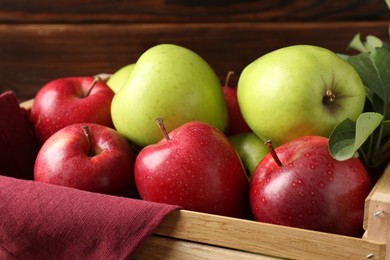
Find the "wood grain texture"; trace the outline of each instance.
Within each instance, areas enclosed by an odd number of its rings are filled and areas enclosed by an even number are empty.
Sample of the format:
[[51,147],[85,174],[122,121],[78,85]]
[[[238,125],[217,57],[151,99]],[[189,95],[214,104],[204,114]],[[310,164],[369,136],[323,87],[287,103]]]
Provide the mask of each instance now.
[[178,259],[205,259],[244,260],[275,260],[280,258],[278,258],[246,252],[208,245],[176,239],[154,235],[153,235],[145,241],[137,251],[137,252],[133,259],[152,260],[158,259],[162,260],[167,259],[171,260]]
[[203,23],[163,24],[66,24],[0,25],[0,91],[13,90],[22,101],[32,98],[40,87],[49,81],[59,77],[93,75],[104,72],[111,73],[123,66],[136,61],[141,54],[148,48],[160,43],[174,43],[191,49],[208,61],[222,80],[225,76],[228,70],[234,70],[237,78],[245,66],[265,53],[278,48],[294,44],[312,44],[322,46],[337,52],[345,52],[349,42],[358,31],[364,35],[372,34],[387,40],[388,34],[388,25],[386,21],[373,22],[279,23],[219,23],[209,24]]
[[331,234],[281,226],[240,219],[225,217],[191,211],[181,210],[172,213],[168,215],[154,233],[160,235],[200,243],[257,253],[290,259],[300,259],[304,260],[321,259],[327,260],[332,259],[367,259],[367,256],[374,255],[376,259],[385,259],[385,254],[386,244],[382,242],[378,242],[371,240]]
[[87,0],[82,1],[76,0],[59,1],[41,0],[32,1],[18,0],[2,0],[0,4],[0,21],[4,23],[125,23],[164,23],[203,22],[248,22],[271,21],[333,21],[362,20],[389,20],[390,15],[385,0],[345,0],[341,1],[323,0],[284,0],[266,1],[244,0],[120,0],[105,1]]

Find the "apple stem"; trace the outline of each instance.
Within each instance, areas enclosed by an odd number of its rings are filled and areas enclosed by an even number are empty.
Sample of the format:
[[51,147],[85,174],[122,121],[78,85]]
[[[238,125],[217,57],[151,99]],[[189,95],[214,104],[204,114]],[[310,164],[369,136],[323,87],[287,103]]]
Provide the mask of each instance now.
[[336,97],[332,91],[331,90],[327,90],[325,94],[326,94],[326,96],[328,99],[328,101],[332,102],[334,101]]
[[171,140],[170,139],[169,135],[166,129],[162,118],[158,117],[160,118],[156,118],[156,123],[160,129],[163,135],[166,140],[167,141]]
[[90,134],[89,127],[87,126],[82,126],[83,132],[86,137],[88,145],[88,155],[91,156],[93,155],[92,148],[92,138]]
[[283,165],[280,160],[272,144],[272,142],[273,141],[269,140],[265,142],[265,146],[266,145],[274,160],[276,164],[280,167],[284,166]]
[[234,71],[228,71],[225,81],[225,86],[228,86],[231,76],[234,75]]
[[94,79],[90,85],[88,90],[86,94],[85,95],[85,96],[89,96],[92,90],[97,83],[97,82],[101,81],[101,78],[99,76],[95,76]]
[[100,80],[101,81],[106,82],[111,78],[113,74],[107,73],[100,73],[96,75],[95,74],[94,78],[99,78]]

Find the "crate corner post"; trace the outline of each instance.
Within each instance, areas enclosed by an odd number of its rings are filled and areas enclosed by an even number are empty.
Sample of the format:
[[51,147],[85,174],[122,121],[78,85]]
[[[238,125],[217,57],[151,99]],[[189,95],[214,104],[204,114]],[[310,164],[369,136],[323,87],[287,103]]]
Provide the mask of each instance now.
[[[384,243],[386,244],[384,255],[384,259],[390,259],[390,163],[386,169],[384,173],[366,199],[365,208],[364,224],[363,224],[365,231],[363,239]],[[383,259],[380,257],[378,258],[374,255],[370,258],[375,259]]]

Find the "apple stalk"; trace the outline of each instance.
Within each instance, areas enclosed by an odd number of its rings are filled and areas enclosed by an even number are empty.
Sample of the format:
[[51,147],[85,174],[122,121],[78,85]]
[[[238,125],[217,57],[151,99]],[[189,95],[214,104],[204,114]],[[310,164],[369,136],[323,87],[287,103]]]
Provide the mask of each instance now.
[[160,129],[163,135],[166,140],[167,141],[171,140],[170,139],[169,135],[166,129],[162,118],[158,117],[160,118],[156,118],[156,123]]
[[324,98],[324,103],[334,102],[336,97],[336,95],[331,91],[333,90],[328,90],[330,89],[326,90]]
[[225,86],[228,86],[229,84],[230,79],[233,74],[234,76],[234,71],[228,71],[225,81]]
[[107,81],[114,75],[110,73],[101,73],[94,75],[95,80],[97,77],[99,80],[104,82],[107,83]]
[[272,144],[272,142],[273,141],[269,140],[265,142],[265,144],[267,147],[272,156],[272,157],[277,165],[280,167],[284,166],[283,165],[280,160]]
[[86,94],[85,93],[85,97],[89,96],[92,90],[96,84],[100,81],[101,81],[101,78],[99,76],[95,76],[94,79],[89,87],[89,88]]
[[86,138],[88,146],[87,155],[92,157],[93,155],[94,157],[93,149],[92,151],[93,143],[90,133],[89,128],[88,126],[82,126],[83,132]]

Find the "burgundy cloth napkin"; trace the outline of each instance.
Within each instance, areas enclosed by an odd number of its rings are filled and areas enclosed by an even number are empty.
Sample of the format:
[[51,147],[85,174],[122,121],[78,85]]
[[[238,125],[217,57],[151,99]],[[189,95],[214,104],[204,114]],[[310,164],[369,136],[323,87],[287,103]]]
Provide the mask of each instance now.
[[35,152],[28,149],[34,149],[34,144],[26,115],[19,107],[13,94],[5,93],[0,96],[0,166],[0,259],[127,259],[131,258],[142,243],[151,235],[153,231],[163,220],[166,215],[180,207],[121,197],[106,195],[21,179],[31,177],[33,166],[31,160],[35,159]]
[[16,95],[12,91],[7,91],[0,95],[0,172],[15,177],[25,179],[33,179],[33,167],[38,148],[28,117],[28,112],[24,109],[20,108]]
[[153,231],[167,214],[178,208],[177,206],[148,202],[140,200],[100,194],[31,181],[16,179],[0,175],[0,259],[130,259],[144,240],[150,236]]

